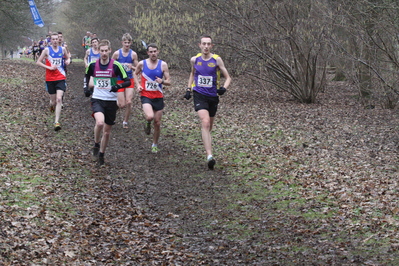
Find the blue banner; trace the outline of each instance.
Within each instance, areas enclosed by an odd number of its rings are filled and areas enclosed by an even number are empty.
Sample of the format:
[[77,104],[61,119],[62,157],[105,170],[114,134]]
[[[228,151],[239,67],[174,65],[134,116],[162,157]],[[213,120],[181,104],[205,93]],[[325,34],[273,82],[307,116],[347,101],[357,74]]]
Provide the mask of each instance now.
[[30,4],[30,9],[34,23],[40,27],[43,27],[44,25],[44,23],[41,17],[34,1],[35,0],[28,0],[29,6]]

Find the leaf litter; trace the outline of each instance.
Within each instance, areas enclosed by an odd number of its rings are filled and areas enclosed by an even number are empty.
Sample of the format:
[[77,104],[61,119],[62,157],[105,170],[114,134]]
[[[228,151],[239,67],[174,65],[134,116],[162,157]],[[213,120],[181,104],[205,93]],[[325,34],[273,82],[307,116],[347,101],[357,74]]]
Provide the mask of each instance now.
[[319,97],[319,103],[311,105],[301,104],[254,86],[252,82],[244,77],[235,78],[233,85],[221,99],[213,135],[217,167],[214,172],[206,169],[197,117],[190,103],[182,98],[187,76],[172,69],[173,86],[165,91],[166,105],[159,154],[150,154],[151,139],[143,132],[144,120],[136,94],[129,130],[121,128],[122,112],[118,114],[106,155],[106,167],[98,169],[90,160],[93,121],[88,98],[84,97],[81,86],[84,65],[74,63],[68,67],[68,88],[61,120],[64,129],[56,133],[52,129],[52,116],[48,111],[48,97],[44,89],[44,71],[29,62],[3,59],[0,63],[1,132],[0,171],[1,206],[0,263],[6,265],[37,265],[50,264],[85,265],[227,265],[240,264],[253,265],[276,264],[396,264],[399,245],[398,239],[397,146],[398,110],[363,109],[356,100],[356,92],[345,83],[334,83]]

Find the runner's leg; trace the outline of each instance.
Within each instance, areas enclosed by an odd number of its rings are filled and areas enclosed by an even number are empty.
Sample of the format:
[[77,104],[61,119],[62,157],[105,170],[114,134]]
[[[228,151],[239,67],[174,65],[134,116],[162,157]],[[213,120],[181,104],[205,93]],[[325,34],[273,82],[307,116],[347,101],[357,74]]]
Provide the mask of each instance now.
[[158,141],[160,136],[161,120],[163,112],[163,110],[158,110],[160,111],[155,111],[154,118],[154,129],[153,140],[153,144],[158,144]]
[[201,121],[201,133],[203,142],[207,155],[212,155],[211,138],[211,132],[210,134],[213,125],[214,117],[211,118],[208,111],[204,109],[200,110],[197,111],[197,112]]

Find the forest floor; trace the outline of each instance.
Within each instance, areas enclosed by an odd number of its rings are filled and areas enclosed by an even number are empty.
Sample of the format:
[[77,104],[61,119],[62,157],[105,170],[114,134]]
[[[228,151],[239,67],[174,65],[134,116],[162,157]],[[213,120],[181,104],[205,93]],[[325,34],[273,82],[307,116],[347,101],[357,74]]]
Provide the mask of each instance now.
[[68,87],[61,116],[62,129],[56,133],[53,129],[53,115],[48,108],[49,100],[44,88],[44,70],[27,60],[1,60],[0,68],[0,265],[299,265],[395,265],[399,264],[398,124],[398,109],[365,109],[359,103],[356,91],[344,82],[331,82],[315,104],[299,104],[286,96],[255,87],[249,78],[234,78],[233,84],[221,99],[213,133],[214,154],[217,161],[214,172],[207,169],[198,120],[191,102],[182,98],[189,74],[171,70],[173,86],[165,90],[165,104],[159,153],[151,154],[151,136],[144,134],[144,120],[137,93],[128,130],[121,127],[123,112],[119,111],[105,159],[105,167],[98,168],[91,160],[94,121],[91,115],[90,100],[83,95],[83,63],[73,62],[68,68]]

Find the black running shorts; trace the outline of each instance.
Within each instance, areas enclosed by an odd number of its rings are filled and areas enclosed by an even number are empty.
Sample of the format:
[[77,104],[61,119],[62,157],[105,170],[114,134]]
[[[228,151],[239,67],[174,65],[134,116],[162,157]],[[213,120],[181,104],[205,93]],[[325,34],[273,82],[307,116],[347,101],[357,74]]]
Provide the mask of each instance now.
[[199,93],[195,91],[193,91],[193,95],[195,111],[204,110],[202,109],[208,110],[209,114],[210,117],[214,117],[216,114],[218,106],[219,101],[219,97],[218,96],[214,97],[204,95]]
[[144,96],[141,96],[140,99],[142,104],[151,104],[152,107],[154,111],[159,111],[164,109],[164,103],[163,98],[156,98],[152,99]]
[[117,101],[106,101],[98,99],[93,99],[92,97],[91,102],[91,103],[93,114],[99,112],[103,113],[105,117],[105,121],[104,122],[108,125],[113,125],[115,124],[117,109],[118,111]]
[[46,89],[49,94],[56,94],[57,89],[58,90],[61,90],[65,92],[66,90],[66,84],[65,80],[61,80],[57,81],[46,81]]

